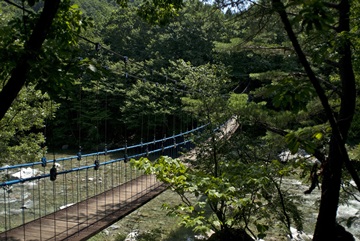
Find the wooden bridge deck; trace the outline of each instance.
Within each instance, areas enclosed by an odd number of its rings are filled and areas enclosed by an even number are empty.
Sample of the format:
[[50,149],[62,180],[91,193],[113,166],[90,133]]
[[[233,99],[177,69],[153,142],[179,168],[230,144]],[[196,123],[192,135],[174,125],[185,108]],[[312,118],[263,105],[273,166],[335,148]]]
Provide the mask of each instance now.
[[[124,217],[161,193],[168,187],[161,182],[157,182],[154,175],[143,175],[139,177],[112,189],[103,193],[68,207],[25,224],[19,227],[0,233],[0,241],[45,241],[69,240],[74,241],[85,240]],[[231,137],[238,127],[238,123],[236,121],[236,117],[232,117],[220,130],[219,139]],[[179,159],[185,159],[196,160],[197,149],[195,148]]]
[[88,199],[30,222],[21,226],[7,231],[0,234],[0,241],[23,241],[68,240],[85,240],[124,217],[158,195],[166,189],[166,185],[156,181],[155,175],[143,175],[139,177],[121,185],[101,194]]

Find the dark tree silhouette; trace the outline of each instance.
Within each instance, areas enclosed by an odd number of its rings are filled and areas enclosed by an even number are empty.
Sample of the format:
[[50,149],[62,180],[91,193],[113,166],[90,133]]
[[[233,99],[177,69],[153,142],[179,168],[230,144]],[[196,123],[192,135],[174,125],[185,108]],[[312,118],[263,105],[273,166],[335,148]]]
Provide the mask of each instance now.
[[17,96],[21,89],[25,84],[27,80],[28,74],[30,70],[30,61],[34,61],[38,55],[50,29],[53,21],[59,8],[60,0],[53,0],[49,1],[44,1],[44,6],[37,23],[34,28],[28,40],[24,45],[24,51],[22,55],[14,68],[11,73],[11,76],[4,87],[0,93],[0,120],[2,119],[9,108]]

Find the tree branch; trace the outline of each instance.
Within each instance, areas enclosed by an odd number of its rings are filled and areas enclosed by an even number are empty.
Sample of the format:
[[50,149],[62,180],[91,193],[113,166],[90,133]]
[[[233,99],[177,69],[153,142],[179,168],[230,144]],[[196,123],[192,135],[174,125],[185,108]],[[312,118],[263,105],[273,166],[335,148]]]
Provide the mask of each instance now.
[[[293,45],[294,49],[298,56],[299,60],[303,66],[307,74],[309,79],[313,86],[321,102],[330,124],[332,131],[333,136],[337,141],[337,147],[338,147],[346,167],[353,179],[357,186],[357,188],[360,192],[360,179],[356,171],[352,165],[349,158],[347,151],[345,147],[345,139],[343,135],[343,128],[340,129],[339,123],[338,123],[330,106],[327,98],[323,89],[320,84],[305,55],[301,47],[293,30],[290,22],[286,13],[284,4],[279,0],[272,0],[273,8],[274,6],[275,11],[279,14],[289,38]],[[347,92],[352,93],[352,91],[348,89],[349,85],[344,86],[344,83],[342,88],[346,88],[342,95],[346,95]],[[348,51],[347,47],[345,51],[347,61],[350,57]],[[353,72],[349,73],[343,73],[350,79]],[[355,85],[350,87],[355,90]],[[345,68],[347,67],[339,63],[339,64]],[[347,103],[351,105],[353,103]],[[347,107],[344,109],[348,109]]]
[[59,8],[60,0],[49,0],[44,2],[44,6],[43,10],[40,15],[39,19],[28,41],[25,42],[24,53],[20,58],[17,64],[13,70],[10,78],[0,93],[0,120],[2,119],[14,100],[17,96],[21,89],[25,85],[30,69],[30,62],[36,58],[49,31],[56,14]]
[[[267,130],[279,135],[284,136],[285,136],[290,133],[288,132],[283,130],[275,127],[272,127],[268,125],[265,123],[258,123],[261,125]],[[325,159],[325,155],[320,151],[321,150],[315,149],[313,154],[312,155],[316,158],[322,163],[324,163],[326,158]],[[301,141],[300,142],[299,140],[300,144],[302,144]]]
[[270,181],[272,181],[278,193],[280,201],[281,209],[285,218],[286,221],[284,221],[286,226],[288,230],[288,233],[291,239],[293,238],[291,231],[291,223],[290,218],[287,212],[286,207],[286,206],[283,194],[280,187],[272,177],[270,177]]
[[23,6],[19,5],[8,0],[3,0],[10,5],[12,5],[28,13],[32,13],[33,12],[29,10],[24,8]]

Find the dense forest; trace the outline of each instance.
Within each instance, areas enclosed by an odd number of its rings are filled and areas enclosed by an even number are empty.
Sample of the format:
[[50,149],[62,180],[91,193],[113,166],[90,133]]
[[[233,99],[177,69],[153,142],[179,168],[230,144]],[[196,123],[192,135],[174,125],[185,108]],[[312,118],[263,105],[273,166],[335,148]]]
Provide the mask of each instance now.
[[[318,214],[313,236],[313,241],[334,240],[356,240],[337,220],[337,205],[357,196],[359,191],[360,124],[358,91],[359,73],[359,23],[360,5],[357,1],[343,0],[325,1],[243,0],[189,1],[167,0],[146,1],[56,0],[5,0],[0,3],[0,91],[0,165],[37,161],[46,153],[55,152],[63,148],[88,152],[121,146],[146,140],[158,139],[205,124],[207,128],[201,136],[191,137],[199,150],[196,160],[181,160],[162,157],[152,162],[146,159],[133,160],[132,164],[156,175],[182,197],[183,203],[167,207],[169,212],[180,217],[183,225],[203,234],[212,229],[215,233],[209,240],[247,240],[266,239],[267,232],[275,228],[282,236],[291,235],[291,226],[303,231],[301,204],[283,184],[289,178],[301,179],[310,188],[302,195],[314,195],[313,190],[318,188]],[[227,138],[219,138],[218,128],[232,117],[239,124],[236,132]],[[199,198],[195,200],[186,198],[189,192]],[[355,220],[349,218],[346,223],[350,227]]]

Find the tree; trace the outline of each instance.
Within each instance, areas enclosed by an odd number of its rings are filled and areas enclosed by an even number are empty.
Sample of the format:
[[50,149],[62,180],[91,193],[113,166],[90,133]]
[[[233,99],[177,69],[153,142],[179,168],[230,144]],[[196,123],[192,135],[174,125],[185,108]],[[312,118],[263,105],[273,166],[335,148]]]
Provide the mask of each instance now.
[[[58,10],[60,5],[60,1],[58,0],[56,1],[46,1],[42,12],[39,17],[39,19],[32,32],[28,40],[24,44],[24,52],[19,58],[15,67],[11,72],[11,76],[2,89],[0,93],[0,99],[2,104],[0,110],[0,119],[2,119],[16,97],[27,80],[27,76],[30,70],[30,62],[36,58],[40,51],[42,45],[46,38],[56,14]],[[29,1],[29,5],[33,5],[33,1]]]
[[43,94],[32,85],[29,85],[20,92],[18,97],[4,117],[0,122],[1,132],[1,164],[12,165],[22,163],[26,161],[33,162],[40,160],[41,156],[46,154],[45,141],[47,129],[46,122],[44,125],[44,120],[49,120],[53,118],[57,105],[51,102],[48,94]]
[[[4,8],[4,12],[9,19],[1,23],[1,54],[2,68],[0,74],[3,86],[0,93],[0,100],[2,104],[0,108],[0,120],[4,117],[21,90],[27,84],[33,84],[39,89],[49,94],[51,98],[64,103],[77,95],[73,91],[76,87],[75,83],[83,73],[85,68],[89,67],[93,59],[87,58],[87,53],[80,51],[78,44],[79,39],[87,39],[79,35],[82,31],[93,25],[90,18],[81,13],[79,6],[68,0],[57,1],[23,0],[23,7],[10,1],[4,1],[7,3],[1,3]],[[173,12],[169,16],[173,15],[182,6],[179,2],[161,13],[162,18],[168,10]],[[101,3],[102,11],[105,12],[114,7],[113,3]],[[89,14],[94,13],[92,9],[83,1],[79,1]],[[155,9],[159,4],[170,4],[172,1],[158,2],[150,6]],[[98,16],[93,16],[99,25],[106,20]],[[66,134],[74,138],[72,124]],[[90,120],[83,123],[94,126],[94,120]],[[66,118],[74,114],[74,108],[70,114],[66,108],[65,112],[69,114]],[[19,10],[13,15],[10,8]],[[121,5],[125,6],[127,1],[122,1]],[[109,115],[102,113],[103,119]],[[88,133],[91,137],[95,133]],[[146,7],[141,9],[146,12]],[[71,96],[72,91],[75,95]]]
[[[102,31],[105,36],[104,41],[115,51],[129,57],[135,61],[150,61],[146,64],[149,68],[158,69],[169,66],[169,60],[174,61],[182,59],[195,65],[201,65],[209,62],[213,62],[212,50],[214,40],[220,40],[224,29],[223,22],[223,16],[220,11],[214,11],[210,6],[197,1],[190,1],[185,3],[183,9],[178,12],[178,16],[168,20],[168,24],[159,26],[157,25],[151,25],[136,15],[136,3],[131,5],[126,9],[120,9],[113,13],[107,24],[108,26]],[[115,61],[116,57],[112,59]]]
[[[297,210],[294,200],[290,200],[282,187],[282,178],[293,173],[294,164],[286,165],[276,160],[278,144],[265,142],[262,136],[250,130],[245,130],[243,126],[234,134],[235,128],[229,132],[220,127],[232,113],[244,115],[255,112],[263,104],[255,104],[247,105],[247,95],[229,97],[228,93],[229,89],[226,69],[220,65],[206,65],[194,67],[183,61],[177,61],[174,68],[184,76],[182,83],[186,85],[188,90],[182,99],[183,111],[189,112],[203,122],[208,123],[207,128],[201,134],[190,137],[196,144],[195,157],[185,155],[181,160],[161,157],[153,163],[146,159],[131,162],[137,167],[143,169],[148,173],[154,173],[162,181],[170,185],[171,189],[181,196],[183,203],[173,207],[165,205],[171,213],[180,217],[184,226],[191,227],[197,232],[205,232],[210,229],[216,232],[215,236],[221,236],[221,240],[240,240],[253,240],[247,232],[254,238],[263,238],[270,226],[281,226],[284,232],[290,234],[290,226],[293,221],[298,229],[302,230],[301,213]],[[234,117],[230,122],[236,122]],[[246,126],[243,122],[239,121],[240,124]],[[279,219],[273,219],[274,215]]]
[[[326,160],[322,160],[323,172],[322,193],[319,214],[314,235],[314,240],[330,240],[334,237],[340,237],[345,234],[340,232],[336,225],[336,218],[342,174],[342,167],[344,163],[360,190],[359,178],[351,164],[345,146],[350,126],[355,112],[356,94],[355,76],[352,65],[351,40],[348,35],[350,31],[350,2],[345,0],[333,5],[328,5],[321,1],[316,1],[312,4],[303,6],[303,24],[311,31],[314,25],[320,31],[328,25],[327,20],[332,20],[332,16],[326,13],[334,13],[337,18],[334,34],[339,40],[334,46],[334,50],[338,57],[336,64],[341,86],[340,107],[336,115],[330,105],[324,90],[306,58],[306,57],[294,33],[284,6],[282,2],[278,0],[272,0],[273,8],[278,12],[299,59],[303,66],[309,79],[314,87],[325,111],[332,130],[330,139],[328,156]],[[305,14],[315,10],[318,15],[310,16]],[[325,13],[325,17],[320,16]]]
[[[4,14],[0,27],[1,34],[0,41],[0,47],[2,68],[0,72],[1,80],[1,86],[0,99],[2,104],[0,108],[0,116],[2,143],[2,159],[7,163],[12,164],[35,160],[46,154],[46,146],[50,142],[45,143],[45,139],[49,132],[49,122],[53,118],[58,106],[54,101],[50,101],[50,97],[60,90],[64,90],[64,86],[69,86],[73,80],[70,76],[75,73],[79,61],[73,57],[76,55],[74,31],[87,26],[88,22],[80,14],[76,6],[71,6],[69,1],[55,1],[43,3],[36,1],[24,1],[24,8],[10,1],[1,3]],[[80,28],[79,21],[84,19],[84,25]]]
[[[42,76],[43,79],[50,78],[45,73],[56,73],[55,76],[59,77],[58,69],[66,73],[77,63],[71,57],[78,39],[78,35],[82,29],[88,27],[89,23],[81,14],[77,5],[71,5],[71,1],[67,0],[61,1],[60,0],[52,1],[29,0],[25,1],[29,7],[34,7],[34,11],[24,9],[23,12],[27,14],[23,16],[24,21],[20,20],[22,16],[15,16],[15,21],[10,22],[13,26],[19,37],[14,40],[9,38],[3,42],[6,49],[14,51],[13,53],[16,57],[16,64],[11,66],[4,74],[4,86],[0,93],[0,100],[2,104],[0,108],[0,119],[2,119],[19,92],[26,82],[37,82],[32,79],[31,73],[35,73],[35,76]],[[182,1],[164,1],[148,2],[144,3],[139,11],[144,17],[151,17],[152,21],[165,21],[170,17],[176,15],[177,11],[182,7]],[[56,81],[52,80],[47,82],[48,85],[63,85],[69,83],[62,78]],[[66,69],[58,68],[53,70],[54,61],[58,64],[63,64]],[[126,6],[128,1],[116,1],[122,6]],[[9,48],[17,45],[23,46],[23,48]],[[66,53],[69,55],[62,56],[58,53]],[[21,5],[11,4],[21,9]],[[73,51],[68,51],[69,46]],[[69,62],[65,65],[62,61]],[[53,68],[49,70],[45,66]],[[150,14],[153,11],[157,12]],[[59,49],[53,47],[60,47]],[[43,59],[47,61],[40,61]],[[41,9],[40,13],[37,12]]]
[[[281,135],[286,136],[285,140],[291,150],[295,152],[301,147],[306,149],[322,162],[321,166],[322,172],[322,191],[319,214],[314,235],[314,240],[332,240],[336,237],[346,235],[336,223],[336,218],[341,182],[343,176],[342,169],[344,165],[359,189],[360,185],[359,178],[349,159],[345,146],[355,111],[356,99],[356,87],[351,46],[357,40],[352,37],[352,31],[356,31],[356,25],[352,25],[351,10],[356,4],[350,1],[339,1],[332,3],[318,0],[300,3],[295,2],[286,4],[279,0],[261,1],[246,6],[246,1],[237,2],[243,5],[239,7],[241,14],[249,9],[260,7],[271,13],[277,13],[282,23],[295,52],[305,72],[296,74],[284,75],[280,79],[271,79],[272,83],[276,82],[276,86],[264,87],[273,93],[267,96],[272,103],[271,109],[279,110],[287,110],[300,114],[297,107],[303,97],[298,96],[299,91],[291,94],[294,84],[300,86],[299,80],[306,76],[313,88],[318,99],[307,103],[306,98],[302,106],[310,107],[310,103],[319,103],[322,108],[322,113],[317,115],[317,126],[313,128],[300,123],[291,126],[292,131],[288,132],[281,128],[273,128],[265,124],[265,128]],[[316,137],[322,140],[322,133],[328,135],[329,143],[324,142],[316,144]],[[307,88],[302,90],[311,100],[314,95]],[[327,132],[327,128],[323,128],[323,132],[319,132],[320,122],[323,127],[329,126],[332,132]],[[325,147],[329,150],[323,154],[318,147]],[[266,77],[269,79],[282,76],[278,74]],[[231,3],[221,1],[223,7]],[[263,14],[258,17],[263,19]],[[276,126],[274,121],[272,127]]]
[[170,135],[172,130],[174,132],[172,124],[171,126],[172,119],[171,117],[176,115],[174,109],[176,108],[177,102],[170,86],[166,86],[161,84],[157,84],[152,82],[137,80],[135,84],[132,85],[130,90],[126,92],[125,102],[123,107],[121,109],[124,114],[124,121],[128,130],[133,131],[142,138],[147,137],[146,139],[155,138],[162,138],[166,135]]
[[[128,8],[114,11],[102,32],[104,36],[104,43],[110,46],[117,54],[106,56],[106,52],[98,51],[103,54],[101,61],[106,63],[110,70],[118,74],[117,83],[122,82],[126,91],[123,91],[125,104],[121,106],[117,119],[125,122],[128,132],[138,131],[140,125],[145,129],[156,130],[158,135],[171,134],[174,130],[173,123],[185,123],[184,119],[191,119],[180,114],[180,99],[186,87],[180,85],[181,74],[175,74],[177,66],[172,64],[180,58],[195,65],[200,65],[213,61],[212,51],[214,39],[221,39],[222,32],[218,30],[222,29],[222,15],[219,10],[213,13],[211,7],[198,1],[191,1],[184,4],[184,8],[173,19],[169,20],[167,25],[151,25],[136,15],[139,2],[129,3]],[[125,64],[124,57],[128,58]]]

